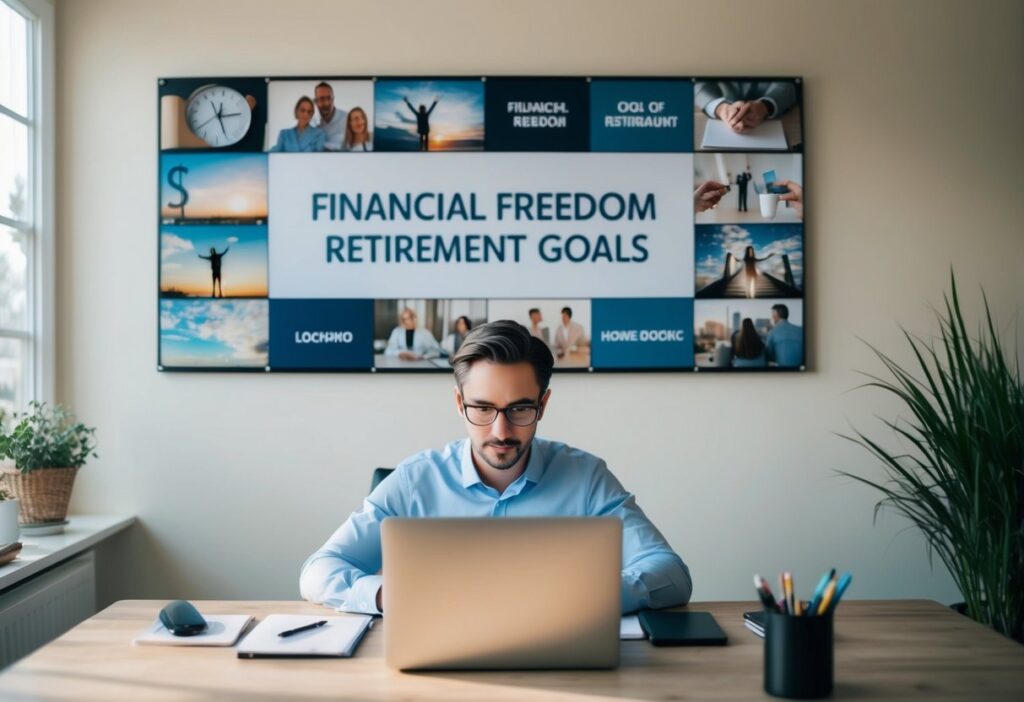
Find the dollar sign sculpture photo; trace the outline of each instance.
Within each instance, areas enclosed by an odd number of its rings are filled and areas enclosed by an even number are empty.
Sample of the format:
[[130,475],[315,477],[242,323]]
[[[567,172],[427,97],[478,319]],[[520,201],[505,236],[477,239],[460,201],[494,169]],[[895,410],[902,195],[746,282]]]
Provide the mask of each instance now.
[[181,219],[185,219],[185,206],[189,199],[188,190],[182,185],[183,175],[188,173],[188,168],[182,165],[178,165],[171,168],[168,173],[167,177],[169,185],[180,193],[180,202],[176,203],[168,203],[168,207],[173,208],[180,208],[181,212]]

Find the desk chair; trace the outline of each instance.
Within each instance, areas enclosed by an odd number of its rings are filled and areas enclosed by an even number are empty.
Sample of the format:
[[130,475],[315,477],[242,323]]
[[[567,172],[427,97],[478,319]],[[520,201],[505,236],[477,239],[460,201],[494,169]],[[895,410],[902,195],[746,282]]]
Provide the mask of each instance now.
[[394,468],[382,467],[378,467],[374,469],[371,480],[370,491],[371,492],[386,478],[394,471]]

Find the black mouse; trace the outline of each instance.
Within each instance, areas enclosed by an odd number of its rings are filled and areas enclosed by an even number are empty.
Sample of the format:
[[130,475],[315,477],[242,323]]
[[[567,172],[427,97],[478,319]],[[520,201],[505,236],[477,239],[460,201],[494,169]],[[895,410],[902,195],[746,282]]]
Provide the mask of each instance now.
[[171,602],[161,610],[159,617],[164,626],[175,636],[192,636],[201,633],[206,630],[208,625],[206,621],[194,606],[189,602],[182,600],[177,600]]

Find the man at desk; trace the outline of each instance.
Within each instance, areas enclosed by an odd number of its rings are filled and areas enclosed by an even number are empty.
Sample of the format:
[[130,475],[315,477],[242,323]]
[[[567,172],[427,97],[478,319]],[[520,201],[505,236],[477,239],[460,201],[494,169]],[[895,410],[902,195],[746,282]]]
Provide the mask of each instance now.
[[[352,514],[321,548],[308,558],[301,568],[300,591],[304,599],[349,611],[380,614],[385,574],[378,574],[382,563],[380,524],[387,517],[477,517],[616,516],[623,520],[622,612],[673,606],[688,602],[693,588],[688,568],[600,458],[565,444],[534,437],[552,392],[548,389],[554,361],[548,346],[517,322],[502,320],[474,328],[450,360],[455,372],[455,403],[469,437],[449,444],[441,450],[426,450],[407,459],[365,499],[362,508]],[[452,583],[452,592],[458,592],[459,583]]]

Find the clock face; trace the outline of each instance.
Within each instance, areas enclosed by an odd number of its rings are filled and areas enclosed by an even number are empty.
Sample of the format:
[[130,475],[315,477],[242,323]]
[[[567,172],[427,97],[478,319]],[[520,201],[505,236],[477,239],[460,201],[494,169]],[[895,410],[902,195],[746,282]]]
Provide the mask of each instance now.
[[231,88],[219,85],[208,85],[199,88],[190,96],[186,105],[186,117],[188,126],[194,134],[211,146],[216,147],[230,146],[240,141],[248,132],[252,119],[252,111],[244,95]]

